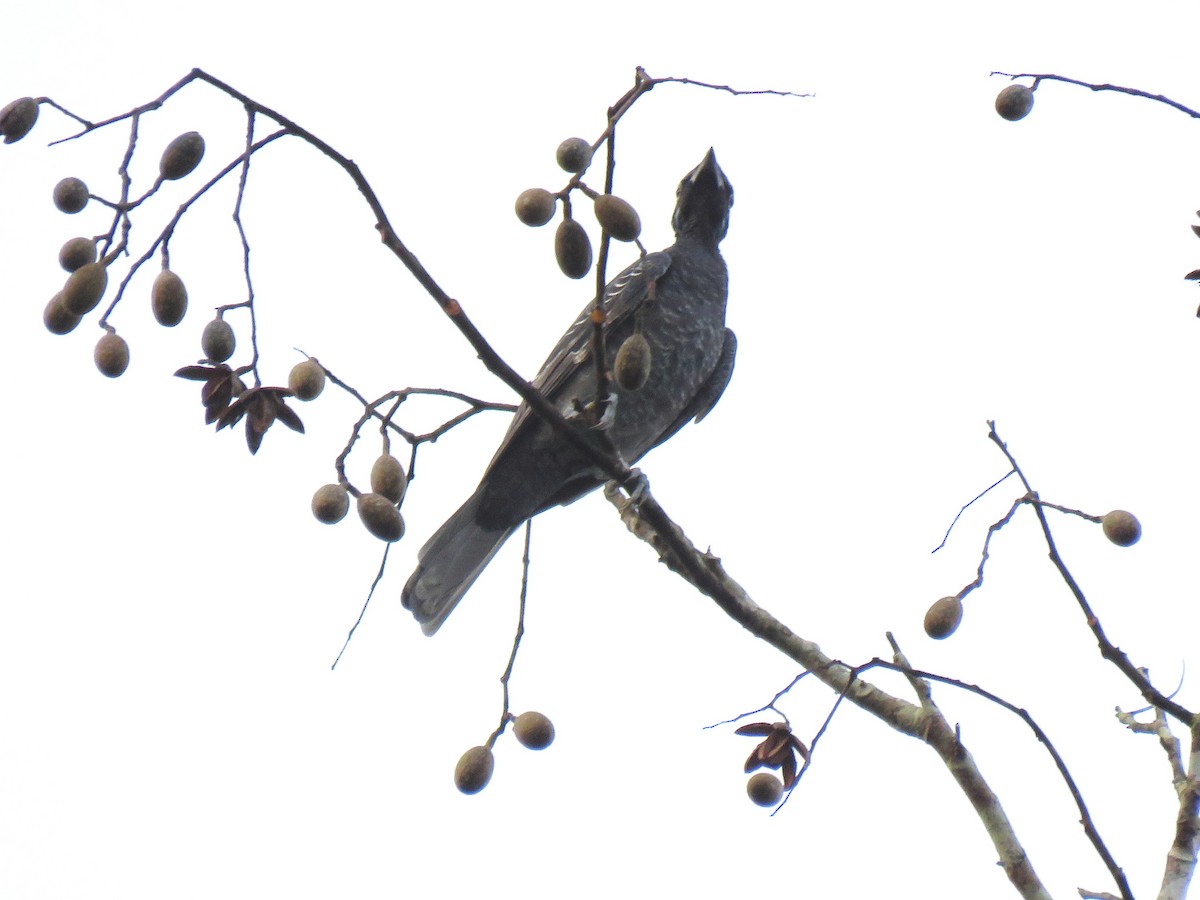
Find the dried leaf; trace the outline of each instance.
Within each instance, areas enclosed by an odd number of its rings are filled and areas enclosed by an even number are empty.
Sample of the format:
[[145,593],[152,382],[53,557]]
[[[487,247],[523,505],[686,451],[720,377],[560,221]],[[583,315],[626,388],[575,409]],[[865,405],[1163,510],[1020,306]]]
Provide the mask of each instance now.
[[786,790],[790,790],[796,782],[797,776],[797,765],[794,756],[790,755],[783,761],[783,785]]
[[188,380],[205,381],[209,380],[215,369],[200,365],[184,366],[176,371],[174,375]]
[[296,412],[286,405],[281,398],[279,401],[277,412],[278,419],[290,429],[302,434],[304,433],[304,427],[300,418]]

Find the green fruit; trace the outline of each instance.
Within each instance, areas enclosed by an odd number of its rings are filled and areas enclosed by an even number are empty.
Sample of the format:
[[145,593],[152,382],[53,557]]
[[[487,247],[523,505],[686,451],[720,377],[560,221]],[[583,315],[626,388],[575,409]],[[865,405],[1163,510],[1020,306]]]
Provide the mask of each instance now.
[[378,539],[388,542],[398,541],[403,536],[405,529],[403,520],[399,511],[389,499],[378,493],[366,493],[358,498],[357,507],[360,518],[369,532]]
[[67,310],[77,316],[85,315],[94,309],[99,304],[107,284],[107,270],[102,262],[94,262],[82,266],[73,272],[66,281],[62,294],[62,303]]
[[190,174],[202,160],[205,150],[205,141],[199,133],[193,131],[180,135],[171,142],[165,150],[160,160],[160,177],[165,180],[178,180]]
[[110,332],[101,337],[94,348],[94,362],[101,373],[110,378],[117,378],[126,371],[129,361],[129,347],[125,340],[115,333]]
[[476,746],[465,752],[456,765],[453,782],[462,793],[470,795],[483,790],[489,782],[494,770],[494,758],[492,753],[486,746]]
[[635,241],[640,234],[641,228],[640,218],[632,206],[622,198],[609,194],[605,194],[596,198],[594,205],[594,212],[599,223],[614,239],[627,242]]
[[956,596],[948,596],[940,599],[931,605],[924,618],[924,627],[928,636],[935,639],[945,639],[955,632],[961,621],[963,610],[961,600]]
[[89,192],[87,186],[81,179],[74,177],[67,177],[59,181],[53,191],[53,201],[56,208],[65,213],[72,214],[78,213],[87,205],[89,198]]
[[543,226],[553,218],[556,204],[555,197],[550,192],[540,188],[531,188],[522,192],[518,197],[515,204],[516,215],[522,223],[532,227]]
[[556,150],[556,159],[559,166],[564,170],[573,174],[582,174],[590,164],[592,156],[592,148],[590,143],[582,138],[575,137],[563,141]]
[[650,345],[640,332],[636,332],[621,344],[614,361],[614,375],[619,386],[626,391],[636,391],[644,386],[650,374],[652,357]]
[[348,512],[349,504],[349,493],[342,484],[332,483],[321,486],[314,494],[311,504],[313,514],[317,520],[325,524],[334,524],[342,520]]
[[540,712],[529,711],[521,714],[516,718],[513,728],[516,739],[525,747],[534,750],[543,750],[553,742],[555,735],[555,729],[550,719]]
[[377,458],[372,467],[370,475],[370,482],[372,491],[385,497],[393,504],[399,504],[405,494],[407,483],[405,472],[399,460],[386,453]]
[[1125,547],[1133,545],[1141,538],[1141,525],[1135,516],[1125,510],[1114,510],[1105,515],[1102,519],[1102,529],[1107,538],[1113,543],[1119,546]]
[[151,295],[152,312],[157,322],[165,327],[173,327],[181,322],[186,312],[188,299],[186,289],[180,277],[169,269],[163,269],[156,278],[152,286]]
[[1009,121],[1017,121],[1028,115],[1032,108],[1034,100],[1033,91],[1024,85],[1013,84],[1004,88],[996,97],[995,106],[997,113],[1003,118]]
[[73,330],[81,321],[81,317],[69,311],[62,303],[63,293],[59,292],[52,298],[44,309],[43,320],[45,327],[52,333],[58,335],[66,334]]
[[39,108],[38,102],[28,96],[10,102],[0,110],[0,132],[4,137],[4,143],[13,143],[20,140],[32,129],[38,118]]
[[92,239],[84,237],[76,237],[65,242],[60,249],[58,258],[61,267],[68,272],[73,272],[85,265],[96,261],[97,248],[95,243]]
[[579,279],[585,277],[591,268],[592,256],[590,241],[584,228],[573,219],[565,219],[560,223],[555,236],[555,252],[556,260],[562,272],[570,278]]
[[236,346],[236,340],[232,327],[220,317],[208,322],[203,331],[201,339],[202,352],[209,361],[218,363],[226,361],[232,356]]
[[783,785],[778,777],[768,772],[758,772],[751,776],[747,784],[747,793],[751,800],[756,804],[764,807],[773,806],[779,803],[783,795]]
[[295,365],[289,373],[288,382],[289,389],[300,401],[311,401],[321,394],[326,382],[325,370],[315,358],[309,358]]

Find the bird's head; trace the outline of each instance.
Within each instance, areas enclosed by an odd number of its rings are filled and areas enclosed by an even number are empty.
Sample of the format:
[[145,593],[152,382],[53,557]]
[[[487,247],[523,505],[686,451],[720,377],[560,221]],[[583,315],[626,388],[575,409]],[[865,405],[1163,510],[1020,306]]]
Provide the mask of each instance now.
[[730,211],[733,204],[734,194],[732,186],[717,162],[714,151],[710,148],[703,160],[680,182],[677,192],[677,204],[672,220],[673,227],[677,237],[692,237],[718,244],[725,236],[728,228]]

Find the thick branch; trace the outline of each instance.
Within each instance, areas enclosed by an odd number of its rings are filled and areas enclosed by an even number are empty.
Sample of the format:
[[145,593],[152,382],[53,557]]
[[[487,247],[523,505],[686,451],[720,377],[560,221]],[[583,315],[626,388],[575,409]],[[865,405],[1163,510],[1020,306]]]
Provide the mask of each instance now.
[[728,616],[809,671],[822,682],[896,730],[927,743],[938,754],[970,802],[990,835],[1009,880],[1023,897],[1047,900],[1050,896],[1036,874],[998,800],[956,734],[934,705],[920,706],[891,695],[857,677],[852,668],[825,655],[816,643],[803,639],[753,601],[743,588],[725,572],[718,557],[698,551],[652,497],[644,481],[635,500],[626,499],[610,486],[604,493],[617,507],[628,528],[657,551],[661,560],[698,590],[713,599]]

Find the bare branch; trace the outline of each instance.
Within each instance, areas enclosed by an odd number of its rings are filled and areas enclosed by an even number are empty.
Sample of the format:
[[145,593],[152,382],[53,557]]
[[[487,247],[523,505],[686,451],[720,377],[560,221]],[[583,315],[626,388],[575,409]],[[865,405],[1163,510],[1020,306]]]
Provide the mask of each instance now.
[[1028,492],[1024,500],[1032,505],[1041,526],[1051,560],[1072,593],[1085,616],[1085,620],[1098,642],[1102,657],[1113,663],[1134,685],[1150,704],[1163,710],[1176,718],[1191,729],[1196,722],[1195,714],[1166,696],[1153,685],[1142,671],[1131,662],[1125,653],[1111,643],[1082,591],[1059,554],[1044,511],[1042,503],[1004,442],[997,435],[994,422],[989,420],[989,439],[993,441],[1010,462]]

